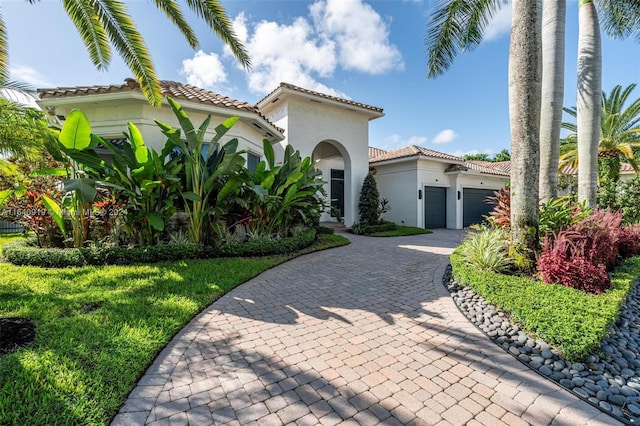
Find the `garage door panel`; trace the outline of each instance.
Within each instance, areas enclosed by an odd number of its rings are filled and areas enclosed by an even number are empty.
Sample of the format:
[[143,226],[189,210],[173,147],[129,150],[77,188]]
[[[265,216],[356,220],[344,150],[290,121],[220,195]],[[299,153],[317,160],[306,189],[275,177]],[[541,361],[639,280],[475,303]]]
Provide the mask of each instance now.
[[442,228],[446,228],[446,188],[442,187],[424,187],[424,201],[425,223],[425,228],[431,229]]
[[463,188],[463,226],[467,227],[473,224],[477,224],[485,221],[484,217],[493,209],[493,205],[486,202],[487,197],[494,196],[494,190]]

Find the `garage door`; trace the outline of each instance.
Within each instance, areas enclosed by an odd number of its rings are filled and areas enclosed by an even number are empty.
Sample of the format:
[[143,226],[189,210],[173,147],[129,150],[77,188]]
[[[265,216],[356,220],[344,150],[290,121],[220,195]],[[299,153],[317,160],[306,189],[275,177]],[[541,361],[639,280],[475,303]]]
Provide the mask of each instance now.
[[485,220],[483,216],[487,215],[492,209],[494,207],[486,202],[486,198],[494,195],[494,190],[463,188],[463,226],[467,227],[473,224],[481,223]]
[[446,228],[446,188],[440,187],[424,187],[425,224],[425,228],[431,229],[440,228]]

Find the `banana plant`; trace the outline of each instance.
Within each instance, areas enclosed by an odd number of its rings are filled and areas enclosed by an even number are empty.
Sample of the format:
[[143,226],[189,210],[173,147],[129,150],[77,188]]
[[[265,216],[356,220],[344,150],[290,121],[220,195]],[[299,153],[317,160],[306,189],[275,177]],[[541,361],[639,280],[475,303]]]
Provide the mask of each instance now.
[[168,102],[180,124],[181,129],[176,129],[169,125],[155,120],[162,132],[179,150],[178,157],[184,164],[186,179],[186,191],[181,193],[190,224],[189,233],[192,242],[198,244],[205,244],[209,224],[216,221],[216,217],[220,217],[224,212],[219,206],[227,198],[238,192],[244,182],[238,175],[245,161],[241,154],[247,151],[237,151],[238,141],[234,138],[221,146],[220,141],[232,126],[238,121],[238,117],[229,118],[215,128],[215,134],[206,147],[205,136],[211,120],[211,116],[207,117],[197,130],[178,102],[167,96]]
[[100,177],[104,185],[109,186],[118,199],[124,203],[125,216],[124,227],[131,239],[141,245],[152,245],[160,242],[166,223],[177,210],[175,202],[181,190],[181,181],[180,174],[183,167],[177,158],[170,158],[175,145],[168,140],[160,153],[146,146],[141,132],[133,123],[128,122],[128,132],[124,133],[127,141],[120,147],[105,139],[97,138],[113,155],[112,163],[102,168]]
[[296,224],[307,224],[320,215],[321,211],[326,207],[323,187],[324,183],[320,177],[320,172],[314,169],[312,161],[309,157],[302,159],[300,153],[289,144],[285,149],[282,164],[276,167],[274,150],[269,140],[263,140],[264,160],[260,162],[248,180],[251,184],[249,189],[253,199],[247,204],[251,206],[252,214],[250,229],[253,233],[268,236],[277,234],[284,235]]

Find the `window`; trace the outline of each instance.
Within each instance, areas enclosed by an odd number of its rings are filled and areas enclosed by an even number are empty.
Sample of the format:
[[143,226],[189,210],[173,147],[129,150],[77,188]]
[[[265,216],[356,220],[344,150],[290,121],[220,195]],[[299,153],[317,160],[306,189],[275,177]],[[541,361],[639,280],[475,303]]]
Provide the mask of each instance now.
[[247,168],[251,174],[252,173],[254,172],[257,166],[260,161],[260,156],[257,155],[253,153],[249,152],[247,155]]

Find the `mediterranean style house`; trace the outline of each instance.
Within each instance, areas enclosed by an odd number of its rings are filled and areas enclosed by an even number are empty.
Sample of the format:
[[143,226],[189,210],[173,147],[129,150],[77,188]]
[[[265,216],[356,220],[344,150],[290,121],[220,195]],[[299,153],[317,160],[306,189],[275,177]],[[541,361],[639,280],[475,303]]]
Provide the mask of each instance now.
[[[391,209],[384,217],[399,224],[430,228],[462,228],[480,221],[489,209],[484,198],[504,186],[509,176],[508,164],[465,161],[461,158],[416,146],[389,151],[369,147],[369,121],[383,117],[383,110],[377,107],[312,91],[283,82],[255,105],[240,101],[190,85],[171,81],[161,81],[162,93],[177,100],[196,126],[211,114],[212,122],[207,139],[213,137],[216,125],[232,115],[240,118],[225,137],[238,139],[240,149],[247,149],[246,160],[250,170],[263,158],[263,140],[268,140],[274,147],[277,161],[282,159],[285,145],[291,144],[304,157],[309,155],[322,173],[332,210],[325,213],[321,220],[330,221],[343,216],[345,225],[350,226],[357,222],[360,191],[364,179],[371,169],[375,174],[381,196],[389,200]],[[136,80],[126,79],[125,84],[39,89],[39,104],[54,120],[62,121],[71,110],[81,108],[90,120],[93,133],[114,141],[121,140],[128,121],[134,123],[140,130],[147,146],[160,150],[166,141],[154,119],[179,128],[177,120],[166,102],[158,109],[148,104]]]

